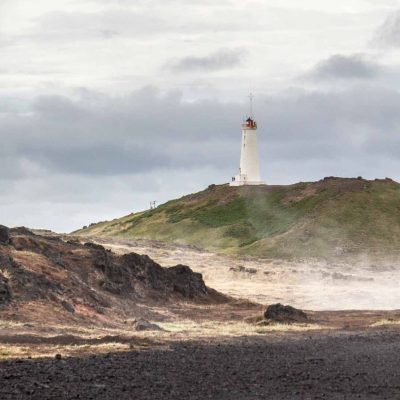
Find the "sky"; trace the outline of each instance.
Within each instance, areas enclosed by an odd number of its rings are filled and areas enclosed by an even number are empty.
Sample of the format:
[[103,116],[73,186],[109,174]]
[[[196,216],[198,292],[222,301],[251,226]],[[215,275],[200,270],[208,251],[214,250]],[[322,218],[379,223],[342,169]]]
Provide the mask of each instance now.
[[148,208],[150,201],[162,202],[204,189],[210,184],[229,182],[238,170],[242,120],[249,111],[248,93],[254,93],[254,113],[258,123],[262,177],[268,184],[287,184],[333,176],[400,179],[400,0],[338,0],[334,2],[312,0],[0,0],[0,224],[51,229],[60,232],[68,232],[93,222],[111,219]]

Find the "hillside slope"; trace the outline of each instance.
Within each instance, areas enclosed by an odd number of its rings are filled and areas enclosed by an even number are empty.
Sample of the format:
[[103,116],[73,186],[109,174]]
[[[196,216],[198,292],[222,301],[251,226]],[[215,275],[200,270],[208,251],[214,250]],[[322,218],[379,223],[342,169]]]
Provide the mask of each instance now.
[[386,254],[397,255],[400,242],[400,184],[389,179],[369,181],[363,179],[337,178],[332,177],[316,182],[284,186],[230,187],[226,185],[212,185],[204,191],[167,202],[153,210],[132,214],[117,220],[95,224],[75,233],[83,235],[150,239],[196,245],[210,250],[275,258],[335,257],[359,254],[368,255]]
[[143,303],[147,307],[186,302],[210,304],[225,300],[224,296],[206,286],[201,274],[193,272],[188,266],[179,265],[169,268],[163,268],[147,256],[134,253],[117,255],[99,245],[90,242],[83,244],[78,241],[58,236],[46,236],[36,235],[25,228],[10,229],[0,225],[0,319],[17,318],[31,319],[36,321],[59,322],[111,322],[140,315]]

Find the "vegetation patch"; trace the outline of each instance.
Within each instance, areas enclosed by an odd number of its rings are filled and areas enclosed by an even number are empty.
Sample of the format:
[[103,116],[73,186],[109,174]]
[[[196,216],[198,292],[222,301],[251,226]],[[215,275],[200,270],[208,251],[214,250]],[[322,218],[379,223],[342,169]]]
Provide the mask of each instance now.
[[374,254],[380,251],[384,254],[398,252],[397,247],[400,240],[400,185],[392,180],[367,181],[361,178],[341,178],[329,177],[317,182],[286,186],[230,187],[226,185],[214,185],[201,192],[170,201],[152,210],[130,215],[119,220],[98,224],[77,233],[99,235],[162,240],[196,245],[211,250],[279,258],[320,257],[327,258],[356,253]]

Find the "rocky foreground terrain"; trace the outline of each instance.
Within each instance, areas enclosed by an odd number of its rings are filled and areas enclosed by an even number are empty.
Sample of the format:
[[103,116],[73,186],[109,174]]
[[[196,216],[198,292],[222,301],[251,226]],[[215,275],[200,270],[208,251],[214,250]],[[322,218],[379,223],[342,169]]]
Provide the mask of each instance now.
[[[175,265],[171,261],[196,259],[196,270],[209,272],[202,265],[208,260],[213,269],[230,259],[217,257],[188,248],[186,258],[184,248],[169,249],[161,246],[155,254],[158,259],[167,260],[171,268],[164,268],[150,258],[131,251],[143,248],[143,243],[114,242],[101,245],[83,237],[63,236],[47,232],[36,234],[24,228],[10,229],[0,226],[0,399],[186,399],[364,399],[400,399],[398,356],[400,348],[400,311],[300,311],[278,305],[265,309],[265,305],[224,295],[206,286],[201,274],[184,265]],[[245,298],[248,288],[268,288],[263,281],[257,286],[249,286],[245,279],[256,279],[265,270],[249,267],[244,259],[221,269],[226,281],[219,289],[234,285]],[[289,275],[280,275],[281,281]]]
[[86,358],[51,359],[36,361],[30,360],[2,362],[0,366],[0,398],[5,399],[107,399],[174,400],[178,399],[199,400],[209,399],[222,400],[290,399],[400,399],[400,373],[398,357],[400,349],[400,333],[391,332],[384,333],[329,335],[313,334],[299,337],[269,338],[261,337],[250,340],[237,339],[227,343],[176,343],[167,349],[114,353]]
[[139,313],[138,308],[144,303],[148,306],[163,303],[175,303],[183,300],[202,303],[224,302],[227,298],[206,286],[200,274],[183,265],[164,268],[145,255],[133,253],[117,255],[98,244],[65,239],[55,235],[37,235],[25,228],[9,229],[1,226],[0,231],[0,305],[3,315],[11,316],[15,321],[32,317],[37,320],[40,315],[45,315],[48,322],[50,319],[74,322],[115,322],[124,318],[135,316]]

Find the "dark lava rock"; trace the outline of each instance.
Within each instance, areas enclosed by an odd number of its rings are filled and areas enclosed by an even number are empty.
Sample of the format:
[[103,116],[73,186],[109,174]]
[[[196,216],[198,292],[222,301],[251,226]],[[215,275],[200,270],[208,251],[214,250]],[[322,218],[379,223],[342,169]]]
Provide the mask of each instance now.
[[2,274],[0,272],[0,306],[3,305],[7,304],[11,301],[12,295],[11,290],[8,283],[8,279]]
[[133,322],[133,326],[136,331],[159,331],[163,330],[161,327],[146,320],[142,319],[138,319]]
[[11,257],[0,252],[0,267],[10,275],[12,276],[13,290],[13,298],[23,301],[29,301],[41,299],[53,299],[57,293],[58,296],[63,293],[63,287],[61,283],[50,276],[43,274],[39,274],[29,270],[22,264],[17,262]]
[[69,239],[71,240],[67,240],[66,243],[71,244],[69,245],[80,246],[81,244],[81,242],[77,239]]
[[[109,252],[101,245],[94,243],[90,242],[86,242],[83,246],[91,250],[91,254],[94,266],[98,269],[105,273],[107,269],[109,269],[112,263],[109,256]],[[113,293],[118,293],[118,290],[109,290]]]
[[193,272],[190,267],[182,265],[178,265],[170,268],[169,267],[167,271],[173,276],[171,276],[173,284],[173,290],[187,298],[192,298],[208,294],[207,288],[205,284],[201,274]]
[[103,315],[106,313],[106,308],[98,305],[94,305],[94,309],[96,312],[97,313]]
[[268,320],[276,322],[285,323],[303,323],[308,321],[308,316],[303,311],[287,305],[286,306],[279,303],[277,304],[268,306],[263,316]]
[[[119,297],[118,305],[122,298],[137,303],[145,303],[150,300],[161,302],[186,299],[210,302],[227,302],[227,298],[215,291],[206,287],[201,275],[192,271],[189,267],[181,265],[170,268],[164,268],[147,256],[134,253],[118,255],[95,243],[77,244],[66,243],[61,237],[55,238],[38,233],[33,234],[23,228],[11,232],[11,246],[0,245],[0,305],[10,304],[16,307],[23,302],[39,301],[51,302],[56,306],[64,309],[72,315],[76,312],[75,307],[82,305],[102,314],[114,306],[115,295]],[[9,239],[9,230],[3,227],[4,241]],[[26,257],[19,252],[30,252],[30,256]],[[6,280],[12,275],[12,285]],[[63,318],[68,318],[67,313],[63,313]]]
[[[145,255],[140,255],[133,253],[123,255],[120,259],[122,262],[119,266],[114,264],[109,264],[105,270],[105,274],[109,282],[118,285],[123,294],[126,290],[125,286],[130,280],[136,282],[135,287],[139,292],[145,289],[149,294],[151,290],[159,296],[166,297],[173,294],[187,298],[203,298],[208,295],[208,291],[201,274],[193,272],[188,266],[179,265],[169,268],[164,268]],[[128,290],[132,291],[132,287]]]
[[71,313],[75,313],[75,308],[68,302],[64,300],[61,304],[63,308],[67,311]]
[[20,235],[33,236],[34,234],[32,231],[25,227],[18,227],[14,228],[11,228],[10,230],[10,234],[13,235]]
[[91,242],[86,242],[84,245],[85,247],[90,248],[96,250],[100,250],[98,251],[104,252],[106,251],[104,247],[101,245]]
[[0,226],[0,244],[9,244],[10,240],[10,231],[8,227],[1,225]]
[[243,266],[239,266],[237,267],[230,267],[229,270],[233,272],[238,272],[252,274],[257,274],[258,270],[254,268],[246,268]]
[[[20,362],[10,359],[0,363],[0,399],[9,400],[150,400],[203,400],[207,399],[222,400],[259,400],[264,399],[293,400],[316,399],[334,400],[343,399],[353,400],[358,399],[367,400],[400,399],[400,371],[399,364],[400,334],[395,331],[376,331],[367,329],[361,336],[358,331],[348,335],[312,333],[293,337],[284,335],[278,340],[267,340],[260,338],[220,341],[203,340],[195,341],[175,341],[150,351],[137,351],[109,353],[95,357],[62,357],[61,361],[45,358]],[[34,394],[26,394],[27,390],[35,390]]]

